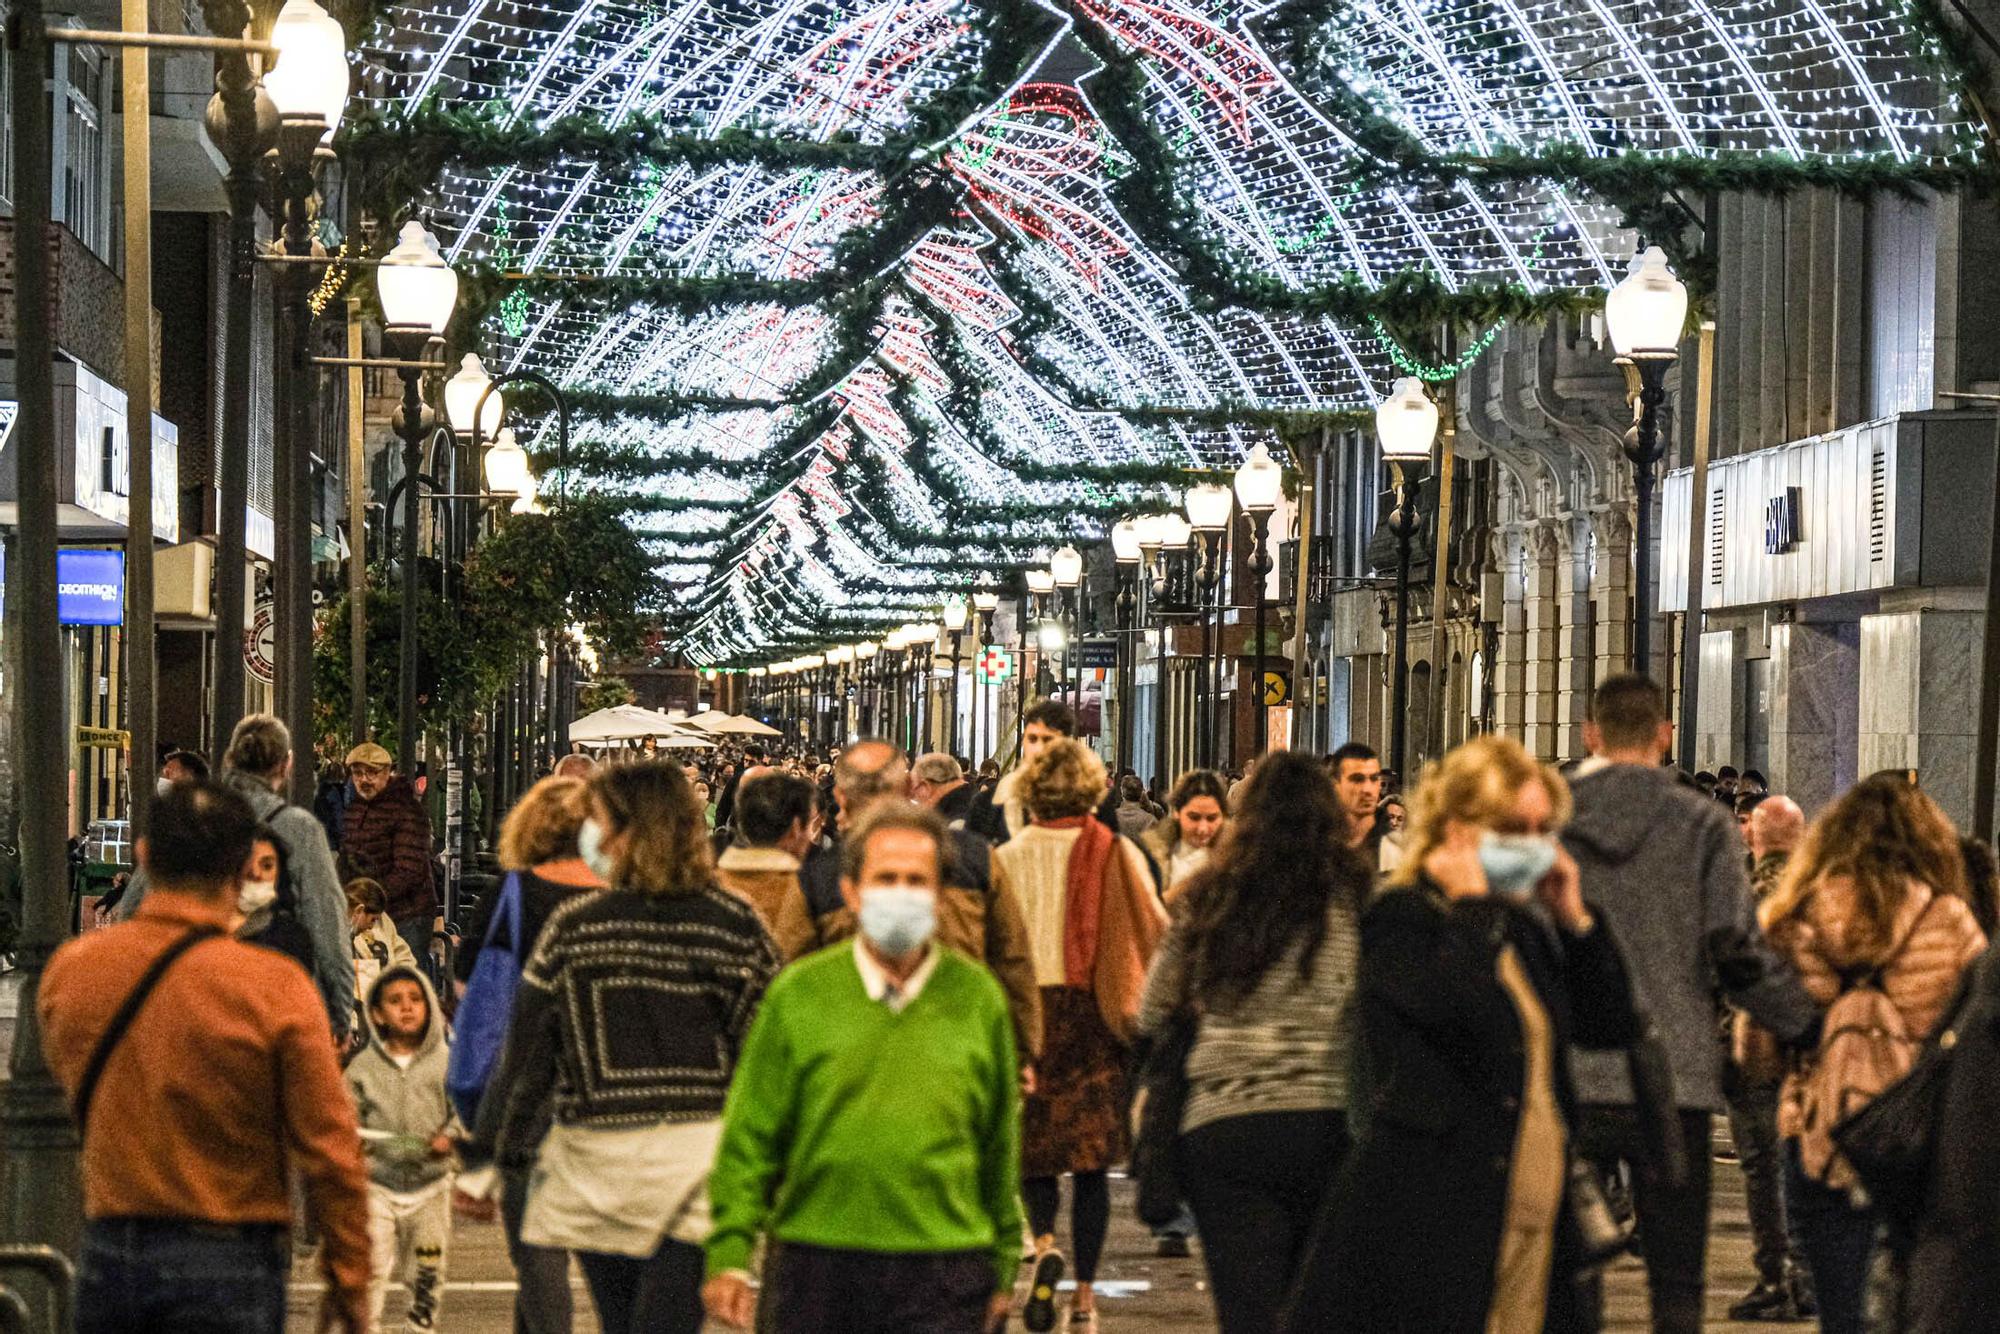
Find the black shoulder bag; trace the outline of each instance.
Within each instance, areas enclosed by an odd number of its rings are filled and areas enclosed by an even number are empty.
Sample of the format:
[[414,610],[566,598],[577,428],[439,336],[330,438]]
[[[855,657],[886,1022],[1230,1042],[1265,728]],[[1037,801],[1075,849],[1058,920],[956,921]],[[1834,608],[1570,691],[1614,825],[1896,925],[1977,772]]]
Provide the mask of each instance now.
[[81,1137],[87,1126],[88,1116],[97,1086],[110,1057],[129,1029],[146,1000],[168,970],[184,953],[200,942],[223,934],[219,928],[205,926],[191,929],[172,944],[155,959],[116,1011],[85,1066],[73,1099],[73,1113]]
[[1191,1005],[1182,1005],[1146,1049],[1139,1067],[1133,1110],[1134,1131],[1129,1170],[1138,1187],[1135,1213],[1147,1227],[1161,1227],[1178,1217],[1184,1196],[1171,1166],[1188,1092],[1186,1065],[1199,1029],[1199,1016]]

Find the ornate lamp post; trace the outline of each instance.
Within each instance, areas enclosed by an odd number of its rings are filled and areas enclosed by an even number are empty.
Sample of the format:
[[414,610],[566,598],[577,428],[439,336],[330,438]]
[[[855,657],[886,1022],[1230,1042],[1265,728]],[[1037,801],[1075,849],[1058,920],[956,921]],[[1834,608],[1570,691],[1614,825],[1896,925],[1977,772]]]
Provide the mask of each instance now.
[[1156,621],[1157,641],[1157,679],[1155,709],[1155,788],[1164,793],[1171,778],[1168,753],[1170,730],[1168,651],[1169,624],[1164,609],[1168,572],[1165,560],[1166,553],[1185,550],[1193,531],[1187,519],[1178,511],[1141,517],[1138,521],[1142,557],[1151,567],[1152,573],[1147,601],[1148,613]]
[[1658,409],[1665,400],[1664,378],[1678,357],[1678,343],[1686,321],[1688,295],[1685,286],[1674,276],[1663,250],[1653,245],[1635,259],[1626,278],[1608,293],[1604,315],[1619,363],[1636,373],[1638,410],[1634,430],[1627,436],[1623,451],[1633,468],[1635,489],[1635,569],[1633,666],[1638,673],[1649,674],[1652,602],[1652,507],[1654,472],[1665,449],[1658,434]]
[[1137,646],[1132,642],[1138,574],[1142,554],[1139,522],[1128,516],[1114,524],[1110,532],[1117,586],[1116,613],[1115,664],[1120,721],[1113,760],[1120,775],[1131,768],[1134,737],[1134,720],[1132,714],[1133,666]]
[[[1184,504],[1189,525],[1199,540],[1201,561],[1197,577],[1202,627],[1206,706],[1200,716],[1199,763],[1203,768],[1214,768],[1218,749],[1216,740],[1219,729],[1220,702],[1219,698],[1220,610],[1213,605],[1220,578],[1220,546],[1232,511],[1233,497],[1228,487],[1205,482],[1186,489]],[[1209,666],[1212,656],[1217,665]]]
[[951,638],[951,669],[949,745],[950,752],[955,758],[959,753],[959,715],[960,695],[959,676],[963,634],[969,615],[968,605],[963,596],[955,593],[945,599],[939,624]]
[[[1033,617],[1037,624],[1036,641],[1038,663],[1037,672],[1038,689],[1042,679],[1051,675],[1047,658],[1048,651],[1043,645],[1044,637],[1040,624],[1048,615],[1049,599],[1054,592],[1055,582],[1053,573],[1048,568],[1035,568],[1026,572],[1025,578],[1027,589],[1033,600]],[[1025,705],[1025,684],[1024,680],[1023,697]],[[1023,636],[1025,641],[1026,629],[1024,625]]]
[[[991,733],[992,723],[987,717],[990,689],[976,674],[973,681],[974,695],[974,706],[971,749],[969,755],[976,766],[980,759],[978,752],[981,734],[985,731],[988,748],[995,749]],[[979,588],[973,593],[972,602],[978,617],[977,644],[982,657],[992,637],[994,619],[999,603],[999,595],[990,588]]]
[[399,660],[398,748],[404,773],[412,773],[419,756],[417,693],[417,625],[419,488],[416,482],[425,430],[422,394],[423,354],[431,339],[441,337],[455,307],[458,279],[440,255],[436,241],[418,222],[405,223],[396,246],[377,268],[377,290],[385,321],[385,336],[398,360],[404,395],[398,425],[403,440],[404,512],[401,539],[402,578]]
[[1266,580],[1273,565],[1268,549],[1268,529],[1282,486],[1282,469],[1262,444],[1255,445],[1235,475],[1234,486],[1238,503],[1249,514],[1253,525],[1253,543],[1248,567],[1255,580],[1253,676],[1251,700],[1256,727],[1254,757],[1262,757],[1268,746],[1268,711],[1263,701],[1265,610]]
[[1083,557],[1074,545],[1066,545],[1052,555],[1049,569],[1062,600],[1062,608],[1069,647],[1067,656],[1068,676],[1071,680],[1071,707],[1080,713],[1082,688],[1081,640],[1081,588]]
[[1409,572],[1412,542],[1418,529],[1420,496],[1417,485],[1410,477],[1410,466],[1428,459],[1438,431],[1439,415],[1438,406],[1425,395],[1422,381],[1412,376],[1398,380],[1390,397],[1377,407],[1376,421],[1383,457],[1390,463],[1398,492],[1398,504],[1390,519],[1390,529],[1397,542],[1397,614],[1392,672],[1391,764],[1398,776],[1404,773],[1407,735]]

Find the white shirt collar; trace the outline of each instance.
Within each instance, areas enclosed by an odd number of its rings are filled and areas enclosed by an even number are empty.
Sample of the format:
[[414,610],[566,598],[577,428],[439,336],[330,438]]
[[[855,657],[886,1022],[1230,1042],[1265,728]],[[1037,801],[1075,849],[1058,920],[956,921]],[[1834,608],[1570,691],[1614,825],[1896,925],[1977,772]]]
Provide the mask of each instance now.
[[[892,984],[888,974],[858,938],[854,941],[853,954],[865,989],[871,1000],[883,1004]],[[894,1012],[899,1013],[916,999],[936,967],[939,951],[934,942],[926,945],[926,956],[910,977],[898,986],[895,999],[886,1001]]]

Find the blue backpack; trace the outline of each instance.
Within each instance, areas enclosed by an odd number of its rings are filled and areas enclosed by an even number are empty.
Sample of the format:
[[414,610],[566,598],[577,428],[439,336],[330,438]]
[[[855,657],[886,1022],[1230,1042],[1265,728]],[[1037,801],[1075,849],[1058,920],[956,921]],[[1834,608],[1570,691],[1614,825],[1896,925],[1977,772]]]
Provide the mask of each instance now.
[[446,1077],[446,1090],[465,1127],[475,1126],[481,1099],[500,1062],[511,1020],[521,969],[519,930],[521,889],[519,872],[508,872],[499,889],[499,897],[464,993],[458,1005]]

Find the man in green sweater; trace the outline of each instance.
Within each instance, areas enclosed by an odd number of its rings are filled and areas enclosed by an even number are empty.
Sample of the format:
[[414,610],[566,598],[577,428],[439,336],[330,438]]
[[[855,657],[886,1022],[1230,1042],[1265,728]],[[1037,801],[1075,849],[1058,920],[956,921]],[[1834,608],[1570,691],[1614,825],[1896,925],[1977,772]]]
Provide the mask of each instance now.
[[842,894],[859,921],[859,936],[793,963],[771,986],[747,1039],[725,1107],[723,1136],[709,1184],[713,1220],[704,1297],[709,1313],[726,1325],[748,1328],[757,1307],[746,1273],[760,1232],[773,1242],[762,1286],[760,1330],[775,1334],[981,1334],[1004,1324],[1019,1253],[1019,1088],[1013,1031],[1003,989],[979,963],[932,941],[947,830],[936,814],[895,802],[870,813],[843,843]]

